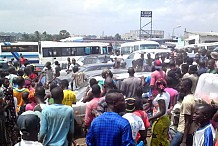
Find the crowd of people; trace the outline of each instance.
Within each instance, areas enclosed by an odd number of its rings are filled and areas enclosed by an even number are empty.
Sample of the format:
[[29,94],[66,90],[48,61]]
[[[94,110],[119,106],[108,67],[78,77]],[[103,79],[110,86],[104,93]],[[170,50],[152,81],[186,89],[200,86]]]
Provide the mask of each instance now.
[[[148,53],[146,60],[141,54],[140,64],[133,63],[133,67],[128,68],[129,77],[123,80],[119,86],[111,71],[107,69],[102,71],[103,81],[98,81],[94,78],[89,79],[89,85],[84,93],[83,102],[87,102],[85,112],[84,123],[86,134],[86,144],[89,146],[132,146],[136,145],[167,146],[213,146],[216,142],[216,123],[218,120],[217,108],[215,103],[207,103],[203,101],[196,101],[194,95],[199,78],[203,73],[217,74],[217,61],[218,57],[217,52],[208,53],[206,49],[201,49],[196,55],[194,59],[188,57],[186,52],[179,52],[166,56],[157,56],[153,60]],[[65,146],[78,145],[74,138],[74,134],[78,132],[74,130],[75,126],[75,118],[76,114],[71,106],[77,102],[74,90],[81,80],[85,80],[84,74],[79,73],[79,69],[74,60],[68,59],[68,71],[72,68],[72,81],[59,79],[61,69],[59,64],[56,60],[54,68],[48,61],[40,74],[34,72],[34,66],[28,63],[26,59],[21,59],[20,67],[15,67],[11,64],[8,70],[0,70],[0,145],[4,146],[11,145],[22,146],[29,145],[39,146],[43,145],[54,146]],[[134,72],[139,71],[148,70],[152,73],[145,77],[136,77]],[[80,80],[75,80],[78,75]],[[151,136],[148,142],[148,136]]]

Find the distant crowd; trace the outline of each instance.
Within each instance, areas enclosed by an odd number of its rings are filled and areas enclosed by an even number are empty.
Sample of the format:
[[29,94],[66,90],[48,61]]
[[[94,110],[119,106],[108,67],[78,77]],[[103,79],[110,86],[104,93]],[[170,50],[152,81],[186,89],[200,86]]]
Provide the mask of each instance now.
[[[141,58],[132,62],[132,67],[127,69],[129,77],[121,81],[119,85],[111,70],[107,69],[102,71],[102,76],[103,80],[99,81],[94,78],[86,79],[85,74],[80,72],[75,59],[67,59],[68,62],[67,71],[72,71],[71,78],[62,80],[59,78],[61,74],[61,68],[58,61],[54,62],[54,67],[51,62],[47,62],[41,72],[37,72],[34,65],[29,64],[27,60],[22,55],[18,66],[12,62],[7,70],[0,70],[0,146],[12,145],[21,146],[30,145],[39,146],[43,145],[54,146],[64,146],[79,145],[74,139],[74,135],[80,131],[75,131],[75,118],[79,113],[73,110],[73,106],[77,102],[75,89],[82,85],[86,80],[90,82],[83,94],[82,102],[86,103],[85,109],[84,126],[86,137],[86,144],[89,146],[132,146],[136,145],[167,146],[213,146],[216,142],[216,133],[218,118],[216,103],[207,103],[203,101],[197,101],[194,95],[199,77],[204,73],[217,74],[218,70],[218,52],[214,51],[209,53],[204,49],[200,49],[196,54],[194,58],[189,58],[186,52],[173,52],[169,54],[156,55],[154,59],[148,53],[146,60],[144,57],[145,54],[141,54]],[[141,77],[134,76],[136,71],[144,71],[151,73]],[[118,68],[116,59],[114,68]],[[146,140],[150,137],[149,141]]]

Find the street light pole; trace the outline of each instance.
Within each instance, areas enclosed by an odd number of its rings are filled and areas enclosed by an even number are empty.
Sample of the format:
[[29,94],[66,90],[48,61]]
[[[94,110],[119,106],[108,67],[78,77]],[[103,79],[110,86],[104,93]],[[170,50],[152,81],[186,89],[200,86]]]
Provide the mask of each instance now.
[[174,33],[174,32],[176,28],[180,28],[181,26],[182,25],[177,25],[179,26],[174,27],[172,33],[172,38],[173,40],[175,36]]

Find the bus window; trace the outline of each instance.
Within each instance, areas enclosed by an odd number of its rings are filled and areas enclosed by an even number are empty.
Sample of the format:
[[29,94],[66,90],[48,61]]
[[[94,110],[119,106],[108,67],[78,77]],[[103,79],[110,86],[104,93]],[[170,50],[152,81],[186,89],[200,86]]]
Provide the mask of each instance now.
[[53,56],[51,57],[60,57],[61,55],[61,48],[53,48],[52,52],[53,50]]
[[51,57],[52,55],[52,48],[43,48],[43,57]]
[[70,53],[71,55],[71,48],[61,48],[61,52],[62,56],[69,56]]
[[158,49],[159,47],[159,45],[155,44],[143,44],[141,45],[140,46],[140,47],[142,50],[147,49]]
[[33,46],[27,45],[24,45],[20,46],[2,46],[2,52],[38,52],[38,46],[37,45]]
[[76,48],[71,48],[71,55],[74,56],[75,56],[76,52]]
[[135,51],[139,50],[139,46],[138,45],[134,45],[134,51]]
[[83,47],[79,47],[77,48],[76,49],[76,56],[81,56],[85,55],[85,48]]
[[107,54],[107,47],[102,47],[103,54]]
[[90,55],[91,51],[91,48],[90,47],[86,47],[85,50],[85,55]]
[[108,47],[108,53],[111,54],[112,54],[113,50],[113,48],[112,47]]
[[131,53],[130,48],[131,47],[122,47],[121,50],[121,54],[123,55],[130,54]]
[[92,47],[92,51],[91,54],[100,54],[100,47]]

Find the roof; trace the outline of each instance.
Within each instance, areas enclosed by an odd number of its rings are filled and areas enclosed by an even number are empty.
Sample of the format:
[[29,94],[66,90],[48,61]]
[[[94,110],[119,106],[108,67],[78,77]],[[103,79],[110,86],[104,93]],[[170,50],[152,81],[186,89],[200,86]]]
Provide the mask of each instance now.
[[185,32],[188,34],[198,35],[203,36],[218,36],[218,32]]

